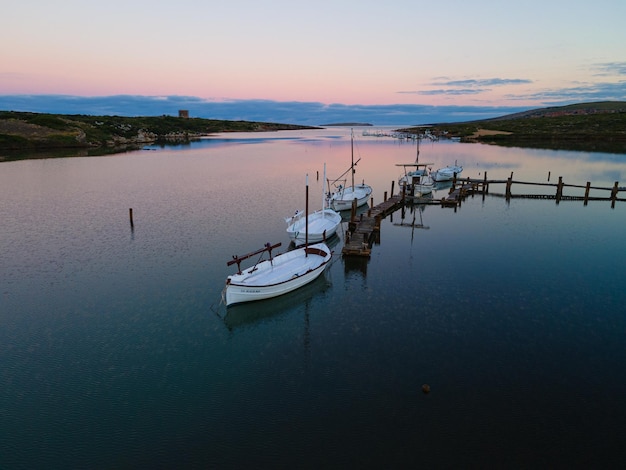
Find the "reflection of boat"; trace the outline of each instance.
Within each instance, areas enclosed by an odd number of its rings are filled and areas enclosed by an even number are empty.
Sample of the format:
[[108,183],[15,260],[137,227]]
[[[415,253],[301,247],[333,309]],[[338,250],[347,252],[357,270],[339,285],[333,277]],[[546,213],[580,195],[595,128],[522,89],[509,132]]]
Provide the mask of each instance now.
[[463,170],[462,166],[457,166],[455,161],[455,165],[450,165],[439,169],[432,173],[432,177],[435,182],[451,181],[456,175],[458,177]]
[[[351,134],[351,167],[339,177],[333,181],[327,180],[329,192],[329,205],[335,210],[339,211],[351,209],[354,198],[358,208],[368,202],[373,189],[364,183],[355,185],[354,180],[354,176],[355,172],[354,168],[360,159],[354,162],[354,141],[353,134]],[[346,187],[346,180],[341,179],[347,172],[351,172],[352,184],[350,187]],[[335,185],[336,189],[333,193],[330,186]]]
[[434,188],[432,188],[436,191],[442,190],[449,189],[452,187],[452,181],[450,180],[447,181],[437,182],[434,183]]
[[[237,264],[238,272],[227,277],[226,286],[223,293],[225,304],[229,306],[237,303],[261,300],[283,295],[301,287],[317,278],[324,270],[330,261],[332,253],[326,244],[320,243],[308,246],[308,235],[304,246],[272,257],[272,250],[280,246],[280,243],[273,245],[268,243],[262,248],[254,252],[241,256],[233,256],[232,260],[227,262],[227,265]],[[240,262],[260,254],[259,259],[255,265],[242,271]],[[308,216],[308,174],[307,176],[306,192],[307,196],[306,211]],[[266,252],[269,253],[269,259],[259,260]]]
[[[428,230],[431,228],[423,224],[422,214],[425,209],[426,205],[424,204],[418,204],[411,207],[413,213],[413,217],[411,222],[405,222],[405,210],[402,211],[402,219],[400,223],[394,223],[395,226],[411,227],[411,243],[413,242],[415,234],[415,229],[421,229]],[[418,212],[419,214],[419,223],[416,219]]]
[[324,275],[319,277],[301,288],[276,298],[268,299],[252,303],[243,303],[234,305],[228,308],[223,320],[227,328],[231,330],[235,328],[242,327],[266,320],[272,319],[296,309],[301,308],[302,303],[309,301],[317,295],[323,292],[328,288],[329,284]]
[[421,164],[419,162],[419,140],[417,140],[417,148],[416,159],[414,163],[408,163],[396,164],[396,166],[402,166],[405,172],[399,177],[398,182],[400,190],[416,196],[422,196],[432,193],[434,182],[429,172],[428,165],[432,165],[431,163]]
[[[329,208],[325,207],[326,203],[326,199],[324,191],[322,191],[322,209],[306,216],[303,211],[296,211],[294,215],[284,219],[288,225],[287,233],[296,246],[300,246],[306,243],[306,233],[308,228],[308,243],[315,243],[324,241],[336,233],[337,228],[340,224],[342,220],[342,215]],[[326,171],[326,165],[324,165],[324,179]]]

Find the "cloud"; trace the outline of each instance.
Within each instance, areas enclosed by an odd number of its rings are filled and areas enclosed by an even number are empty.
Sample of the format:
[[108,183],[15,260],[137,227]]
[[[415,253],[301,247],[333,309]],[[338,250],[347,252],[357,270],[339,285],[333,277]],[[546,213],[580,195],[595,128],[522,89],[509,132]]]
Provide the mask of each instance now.
[[480,88],[487,87],[513,85],[532,84],[532,80],[524,79],[513,79],[491,78],[486,79],[474,79],[458,80],[436,81],[430,85],[433,86],[462,87],[467,87],[471,88],[478,87]]
[[397,92],[400,93],[405,93],[423,95],[429,96],[444,95],[472,95],[479,94],[486,91],[490,91],[487,89],[445,89],[423,90],[415,91]]
[[101,115],[140,116],[178,115],[178,111],[182,109],[188,110],[191,117],[225,120],[239,120],[281,123],[316,126],[333,123],[357,122],[378,125],[400,126],[485,119],[528,110],[529,106],[439,106],[396,104],[388,105],[361,105],[327,104],[316,102],[283,102],[267,100],[209,100],[192,96],[149,96],[123,95],[92,97],[83,97],[68,95],[0,95],[0,109],[7,110],[47,113]]
[[572,87],[555,89],[548,89],[528,94],[507,95],[506,98],[512,101],[516,100],[533,101],[540,102],[546,105],[558,105],[571,104],[583,102],[606,101],[626,101],[626,80],[615,83],[608,82],[598,83],[582,83]]
[[606,63],[600,63],[592,65],[592,70],[597,70],[597,76],[626,76],[626,62],[610,62]]

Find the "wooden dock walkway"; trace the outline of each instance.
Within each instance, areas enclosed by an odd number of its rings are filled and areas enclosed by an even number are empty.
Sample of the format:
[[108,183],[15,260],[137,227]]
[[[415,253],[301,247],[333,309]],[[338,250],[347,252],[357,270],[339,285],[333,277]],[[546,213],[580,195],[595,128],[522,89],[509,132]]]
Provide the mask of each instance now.
[[356,216],[356,210],[353,206],[349,228],[345,235],[342,253],[345,256],[354,256],[369,257],[371,254],[371,248],[374,242],[379,239],[380,225],[383,218],[392,213],[402,206],[404,202],[402,195],[396,195],[384,200],[385,201],[371,208],[366,212]]
[[[557,183],[539,183],[516,181],[512,180],[513,174],[505,180],[488,180],[486,171],[482,180],[467,178],[453,181],[447,196],[439,199],[428,199],[404,194],[397,194],[387,199],[387,192],[384,193],[384,201],[378,205],[370,207],[366,212],[356,215],[356,207],[353,205],[349,227],[345,234],[342,255],[347,256],[370,257],[373,243],[380,241],[380,228],[382,219],[409,203],[439,205],[443,207],[459,207],[466,197],[480,194],[483,198],[487,195],[504,198],[508,201],[512,198],[542,199],[555,200],[557,204],[561,201],[583,201],[586,206],[589,201],[610,201],[613,209],[617,201],[626,201],[626,198],[619,198],[619,193],[626,191],[626,187],[620,187],[618,182],[614,183],[613,187],[594,187],[588,182],[584,185],[565,184],[560,176]],[[517,185],[526,185],[545,186],[553,188],[553,194],[512,194],[511,188],[514,182]],[[584,196],[570,195],[563,195],[563,188],[573,188],[584,189]],[[505,194],[489,193],[490,185],[505,184]],[[606,197],[590,196],[590,189],[610,192],[610,196]],[[392,181],[391,194],[394,186]]]

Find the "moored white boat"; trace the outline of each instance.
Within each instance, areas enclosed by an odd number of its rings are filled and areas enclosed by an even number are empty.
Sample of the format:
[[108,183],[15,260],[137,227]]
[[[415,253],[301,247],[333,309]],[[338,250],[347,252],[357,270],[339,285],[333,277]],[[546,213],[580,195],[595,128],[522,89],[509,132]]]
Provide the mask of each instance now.
[[[406,163],[404,164],[396,164],[396,166],[402,166],[404,169],[404,173],[399,177],[398,182],[401,191],[404,189],[408,192],[416,196],[431,194],[435,183],[428,170],[428,165],[433,165],[429,163],[424,164],[412,163]],[[415,168],[414,170],[410,170],[410,168]]]
[[[241,256],[233,256],[232,260],[228,261],[227,265],[237,264],[238,272],[227,277],[226,284],[223,294],[223,300],[227,306],[239,303],[267,299],[285,294],[301,287],[314,280],[324,271],[332,256],[332,252],[324,242],[308,246],[308,232],[309,224],[305,224],[305,246],[272,257],[272,249],[279,247],[281,243],[273,245],[268,243],[262,248],[254,252]],[[263,256],[266,251],[269,255],[269,259],[257,261],[255,265],[242,271],[241,262],[256,255]],[[308,215],[308,176],[307,174],[306,189],[306,215]]]
[[351,210],[350,209],[355,198],[357,200],[356,205],[360,207],[368,202],[372,193],[372,188],[368,185],[363,183],[361,184],[357,184],[350,187],[344,187],[340,185],[337,190],[331,196],[330,203],[335,211]]
[[296,246],[300,246],[306,243],[306,230],[308,225],[308,235],[310,244],[324,241],[335,234],[339,225],[341,224],[342,218],[340,214],[329,208],[326,208],[315,212],[307,217],[304,211],[296,211],[293,217],[284,218],[288,224],[287,233]]
[[456,165],[450,165],[439,169],[431,173],[432,177],[435,182],[451,181],[454,177],[456,173],[457,178],[463,170],[462,166],[458,166]]
[[[330,206],[337,211],[350,210],[355,199],[358,208],[368,202],[372,193],[372,188],[363,182],[355,185],[354,178],[354,169],[360,158],[354,163],[354,139],[352,133],[351,138],[351,166],[338,178],[332,182],[327,180],[329,191],[328,197]],[[351,172],[352,182],[351,187],[346,187],[346,180],[341,179],[347,172]],[[331,185],[336,185],[336,188],[334,192],[331,189]],[[341,180],[342,184],[336,184]]]
[[419,140],[417,140],[416,158],[414,163],[401,163],[395,165],[403,167],[404,171],[398,179],[398,182],[400,191],[406,191],[409,195],[418,196],[428,195],[432,193],[434,186],[434,181],[430,174],[429,167],[430,163],[419,163]]
[[331,250],[323,243],[316,244],[292,250],[272,257],[271,249],[280,246],[280,243],[272,246],[268,244],[265,248],[244,257],[236,257],[228,263],[229,265],[243,260],[264,251],[269,251],[270,258],[262,261],[249,268],[227,277],[224,299],[227,306],[239,303],[267,299],[285,294],[301,287],[314,280],[325,270],[332,256]]
[[[307,243],[306,235],[308,230],[308,243],[315,243],[325,241],[336,233],[338,226],[341,224],[342,218],[340,214],[332,209],[325,207],[327,202],[325,193],[322,189],[322,209],[306,216],[305,212],[297,210],[293,216],[285,218],[286,223],[288,224],[287,233],[296,246],[300,246]],[[324,181],[326,178],[326,165],[324,165]]]

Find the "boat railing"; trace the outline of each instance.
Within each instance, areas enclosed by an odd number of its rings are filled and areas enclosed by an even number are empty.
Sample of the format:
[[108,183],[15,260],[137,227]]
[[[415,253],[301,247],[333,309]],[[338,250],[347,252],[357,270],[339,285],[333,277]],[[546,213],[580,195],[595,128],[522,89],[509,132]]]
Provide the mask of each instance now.
[[231,260],[227,261],[227,266],[230,266],[236,263],[237,265],[238,273],[236,274],[241,274],[241,270],[240,266],[241,262],[251,257],[265,252],[269,252],[269,260],[272,261],[272,250],[276,248],[281,246],[282,244],[280,241],[279,243],[272,245],[270,243],[266,243],[264,247],[260,249],[250,253],[241,256],[233,255]]

